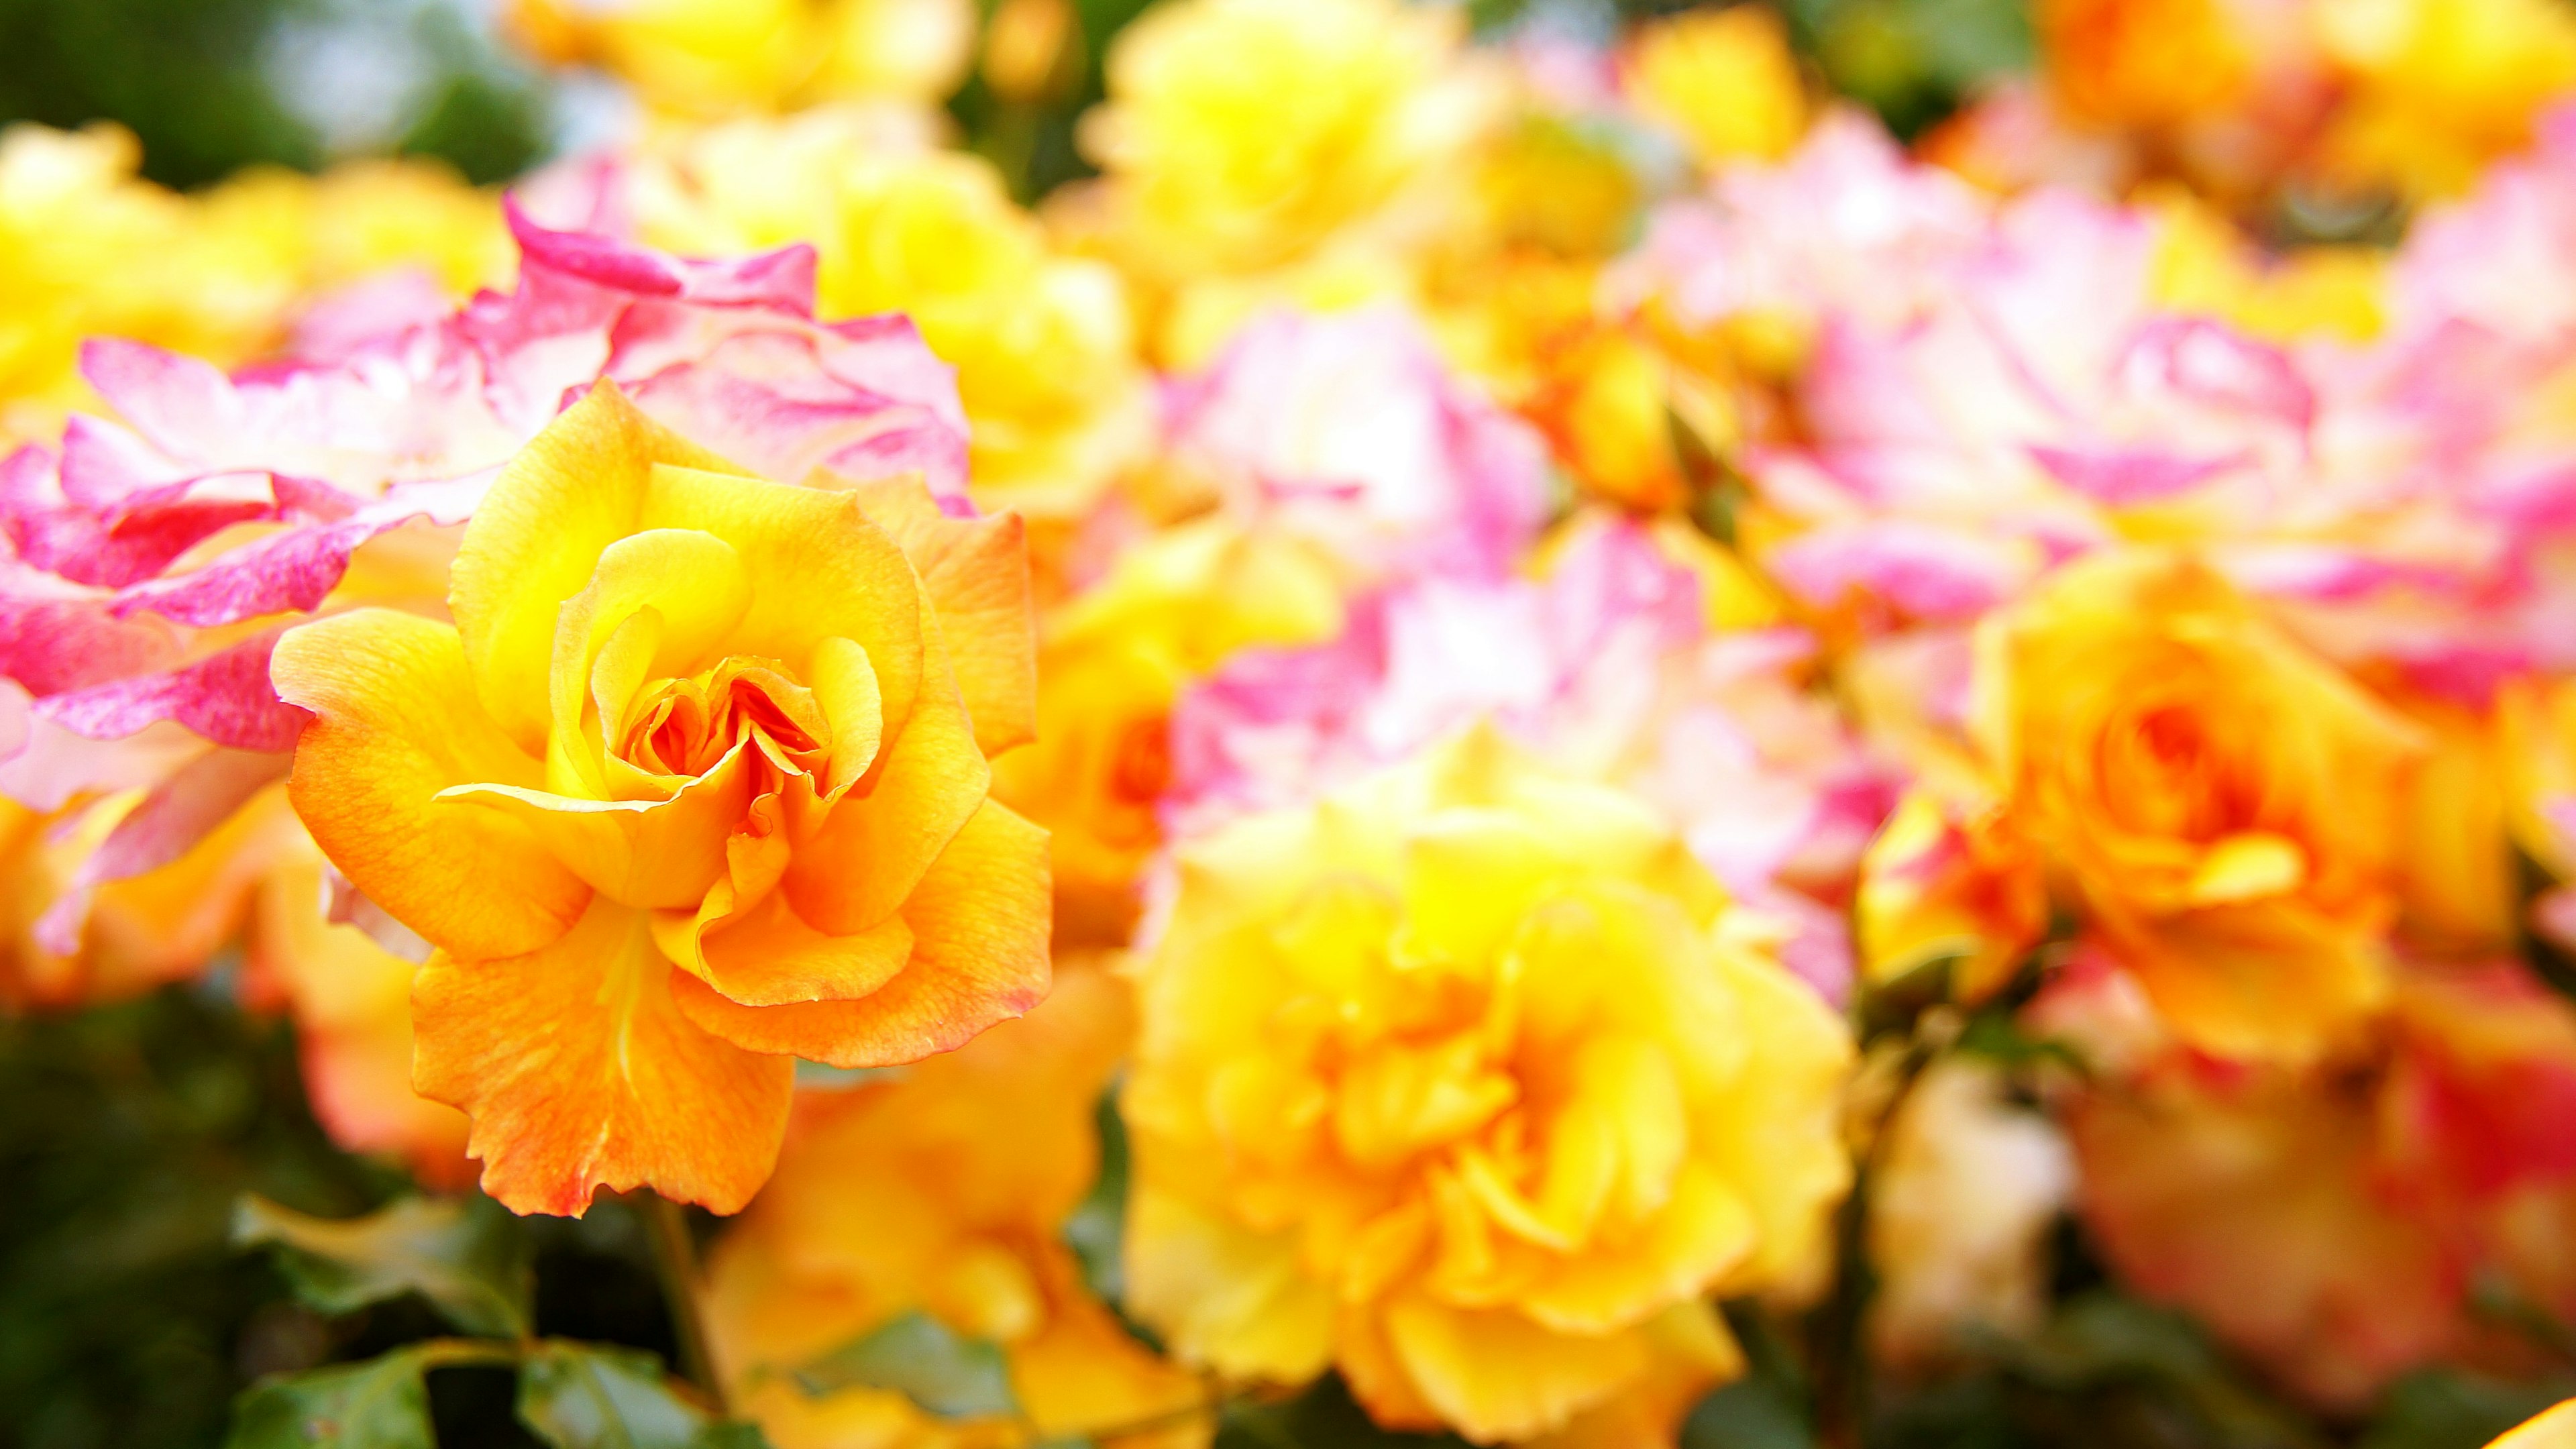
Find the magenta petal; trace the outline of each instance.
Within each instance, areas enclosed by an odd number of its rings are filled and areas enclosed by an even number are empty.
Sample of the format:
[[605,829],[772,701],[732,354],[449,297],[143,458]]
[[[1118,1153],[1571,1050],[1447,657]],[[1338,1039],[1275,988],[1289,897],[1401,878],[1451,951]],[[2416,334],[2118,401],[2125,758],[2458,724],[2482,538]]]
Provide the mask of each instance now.
[[36,715],[92,740],[126,737],[161,719],[173,720],[212,743],[253,751],[290,751],[307,715],[277,698],[269,679],[268,660],[280,630],[268,632],[175,670],[124,679],[42,699],[35,706]]

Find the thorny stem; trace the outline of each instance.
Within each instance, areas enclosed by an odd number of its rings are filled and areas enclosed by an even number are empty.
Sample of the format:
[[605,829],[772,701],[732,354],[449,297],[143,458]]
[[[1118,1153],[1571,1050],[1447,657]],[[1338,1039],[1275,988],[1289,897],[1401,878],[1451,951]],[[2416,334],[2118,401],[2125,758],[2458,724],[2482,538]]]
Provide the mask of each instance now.
[[709,1356],[698,1291],[698,1278],[694,1241],[682,1206],[656,1193],[647,1193],[644,1203],[653,1245],[655,1263],[673,1329],[682,1375],[701,1390],[720,1418],[731,1416],[725,1392]]

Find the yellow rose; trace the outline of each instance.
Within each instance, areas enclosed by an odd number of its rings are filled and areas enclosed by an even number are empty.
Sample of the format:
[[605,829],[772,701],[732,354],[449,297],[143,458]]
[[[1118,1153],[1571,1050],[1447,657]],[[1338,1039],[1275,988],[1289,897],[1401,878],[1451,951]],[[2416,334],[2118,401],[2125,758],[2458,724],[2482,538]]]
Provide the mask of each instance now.
[[2535,120],[2549,104],[2576,91],[2576,19],[2550,0],[2323,0],[2316,6],[2322,42],[2349,87],[2321,143],[2323,168],[2331,178],[2356,188],[2388,187],[2412,200],[2466,192],[2489,161],[2529,145]]
[[271,662],[280,695],[310,711],[289,784],[295,807],[326,854],[370,900],[438,948],[413,983],[416,1088],[467,1112],[486,1191],[519,1211],[580,1212],[598,1183],[738,1210],[769,1173],[788,1112],[794,1056],[854,1067],[895,1064],[952,1048],[1044,996],[1048,916],[1044,834],[987,797],[987,753],[1027,739],[1032,708],[1026,572],[1015,519],[949,520],[914,478],[804,489],[748,477],[653,423],[603,382],[509,462],[465,530],[450,579],[451,623],[375,607],[335,615],[288,633]]
[[1107,58],[1108,104],[1084,119],[1082,141],[1110,178],[1117,207],[1146,266],[1173,275],[1262,269],[1293,260],[1342,228],[1363,220],[1457,161],[1485,122],[1483,90],[1457,70],[1464,18],[1454,10],[1382,0],[1177,0],[1149,12],[1119,35]]
[[2312,1058],[2384,994],[2384,936],[2398,909],[2396,871],[2407,785],[2425,747],[2419,731],[2273,625],[2213,572],[2178,555],[2145,550],[2082,560],[1980,628],[1971,724],[2020,829],[2037,845],[2087,918],[2188,1041],[2227,1056]]
[[1739,1364],[1709,1296],[1812,1287],[1827,1266],[1829,1213],[1850,1179],[1836,1124],[1852,1047],[1842,1022],[1805,986],[1742,938],[1724,893],[1644,804],[1609,789],[1547,777],[1480,731],[1312,808],[1244,818],[1180,849],[1176,905],[1143,975],[1143,1036],[1123,1099],[1135,1154],[1128,1231],[1129,1306],[1185,1360],[1234,1379],[1296,1383],[1337,1367],[1378,1421],[1391,1427],[1450,1427],[1478,1442],[1521,1441],[1607,1419],[1635,1424],[1634,1395],[1650,1396],[1665,1434],[1689,1395]]
[[[1032,1436],[1053,1440],[1088,1435],[1130,1449],[1205,1443],[1204,1394],[1195,1378],[1147,1351],[1087,1290],[1060,1232],[1099,1169],[1094,1112],[1133,1030],[1131,991],[1102,966],[1068,964],[1049,999],[1024,1019],[997,1027],[958,1052],[909,1068],[895,1080],[802,1095],[777,1176],[711,1255],[706,1293],[712,1351],[742,1413],[758,1421],[777,1449],[966,1449],[1028,1442],[1011,1422],[981,1415],[941,1421],[890,1391],[851,1386],[808,1395],[791,1376],[906,1312],[923,1312],[961,1336],[997,1345]],[[1104,1432],[1150,1424],[1158,1435]]]

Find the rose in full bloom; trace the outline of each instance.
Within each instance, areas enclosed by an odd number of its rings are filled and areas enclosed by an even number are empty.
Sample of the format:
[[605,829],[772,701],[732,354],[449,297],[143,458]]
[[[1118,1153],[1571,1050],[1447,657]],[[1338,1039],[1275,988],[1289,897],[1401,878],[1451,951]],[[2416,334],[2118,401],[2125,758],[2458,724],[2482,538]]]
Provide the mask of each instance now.
[[810,1395],[791,1376],[908,1312],[926,1313],[960,1336],[1000,1347],[1015,1398],[1038,1439],[1085,1437],[1123,1449],[1183,1449],[1205,1443],[1204,1393],[1196,1378],[1150,1352],[1092,1295],[1060,1233],[1100,1168],[1095,1109],[1134,1031],[1131,989],[1102,966],[1066,962],[1048,999],[1024,1019],[999,1025],[958,1051],[914,1066],[896,1080],[801,1092],[777,1175],[712,1253],[706,1290],[711,1348],[738,1406],[781,1449],[971,1449],[1017,1443],[1010,1421],[985,1415],[938,1419],[891,1390],[852,1386]]
[[1458,67],[1464,17],[1380,0],[1184,0],[1154,9],[1118,35],[1107,58],[1108,103],[1085,119],[1081,140],[1109,177],[1112,219],[1141,270],[1159,276],[1258,271],[1299,260],[1339,233],[1437,186],[1484,124],[1484,91]]
[[601,1182],[737,1211],[770,1172],[788,1112],[795,1056],[853,1067],[907,1062],[957,1045],[1039,1000],[1048,980],[1044,834],[986,797],[989,753],[1027,738],[1032,710],[1026,568],[1015,518],[952,519],[914,479],[804,488],[759,480],[655,423],[604,382],[512,458],[466,528],[450,581],[452,622],[362,608],[290,632],[271,664],[280,695],[315,716],[298,742],[291,797],[322,850],[373,903],[438,948],[413,985],[416,1087],[467,1112],[486,1191],[520,1211],[580,1212]]
[[1129,1306],[1186,1361],[1234,1379],[1298,1383],[1337,1367],[1377,1421],[1394,1428],[1450,1427],[1481,1443],[1622,1425],[1630,1443],[1661,1437],[1700,1388],[1740,1365],[1709,1295],[1813,1288],[1826,1268],[1829,1211],[1850,1180],[1836,1125],[1852,1044],[1820,997],[1740,937],[1727,895],[1647,807],[1614,791],[1548,776],[1481,731],[1303,809],[1250,816],[1180,848],[1177,901],[1143,976],[1143,1037],[1123,1097],[1135,1155],[1128,1224]]
[[[83,378],[114,414],[76,417],[54,443],[23,446],[0,463],[0,677],[0,794],[47,818],[31,964],[48,982],[32,1000],[92,1000],[194,973],[245,921],[261,865],[239,855],[266,837],[231,825],[285,771],[303,717],[276,699],[266,665],[278,632],[300,617],[372,604],[440,614],[458,529],[501,463],[600,375],[621,379],[654,417],[773,476],[801,479],[816,468],[866,475],[917,468],[943,496],[963,493],[965,431],[948,373],[899,317],[815,323],[810,253],[792,250],[718,263],[688,262],[590,236],[546,231],[514,217],[525,258],[516,290],[350,340],[329,356],[278,362],[229,377],[205,362],[135,343],[95,340],[82,349]],[[113,905],[117,897],[185,901],[140,914]]]
[[2385,937],[2398,909],[2395,873],[2405,788],[2424,747],[2419,732],[2332,666],[2300,646],[2213,572],[2183,556],[2153,550],[2099,556],[2068,566],[2031,596],[1987,621],[1980,632],[1973,729],[2019,827],[2048,861],[2092,930],[2122,959],[2187,1041],[2225,1056],[2315,1058],[2385,996]]

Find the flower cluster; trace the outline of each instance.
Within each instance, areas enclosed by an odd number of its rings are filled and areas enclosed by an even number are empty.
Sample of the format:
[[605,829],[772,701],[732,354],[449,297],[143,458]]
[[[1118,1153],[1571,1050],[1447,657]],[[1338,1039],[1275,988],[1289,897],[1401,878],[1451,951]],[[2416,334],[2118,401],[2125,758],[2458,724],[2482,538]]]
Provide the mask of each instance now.
[[[239,945],[241,996],[294,1019],[315,1116],[338,1143],[523,1213],[582,1214],[600,1191],[735,1214],[678,1314],[708,1390],[781,1445],[1205,1445],[1221,1424],[1291,1443],[1306,1409],[1487,1444],[1648,1445],[1801,1392],[1836,1443],[1928,1384],[2027,1397],[2202,1372],[2181,1398],[2343,1422],[2444,1371],[2546,1396],[2576,1299],[2576,104],[2576,24],[2539,0],[2040,0],[2041,74],[1982,93],[1912,147],[1814,82],[1773,11],[1747,4],[1604,28],[1392,0],[1160,0],[1099,47],[1102,8],[1056,0],[522,0],[510,18],[536,55],[622,76],[650,123],[491,202],[393,169],[155,193],[108,134],[11,133],[0,158],[1,402],[26,440],[0,464],[1,1005],[64,1010],[199,977]],[[2119,1359],[2102,1314],[2204,1335],[2150,1362]],[[171,300],[92,275],[172,235]],[[2374,233],[2251,229],[2373,203]],[[1076,147],[1090,172],[1025,198],[1044,146]],[[939,99],[1003,115],[974,152],[955,146]],[[197,252],[273,280],[247,291],[197,277]]]

